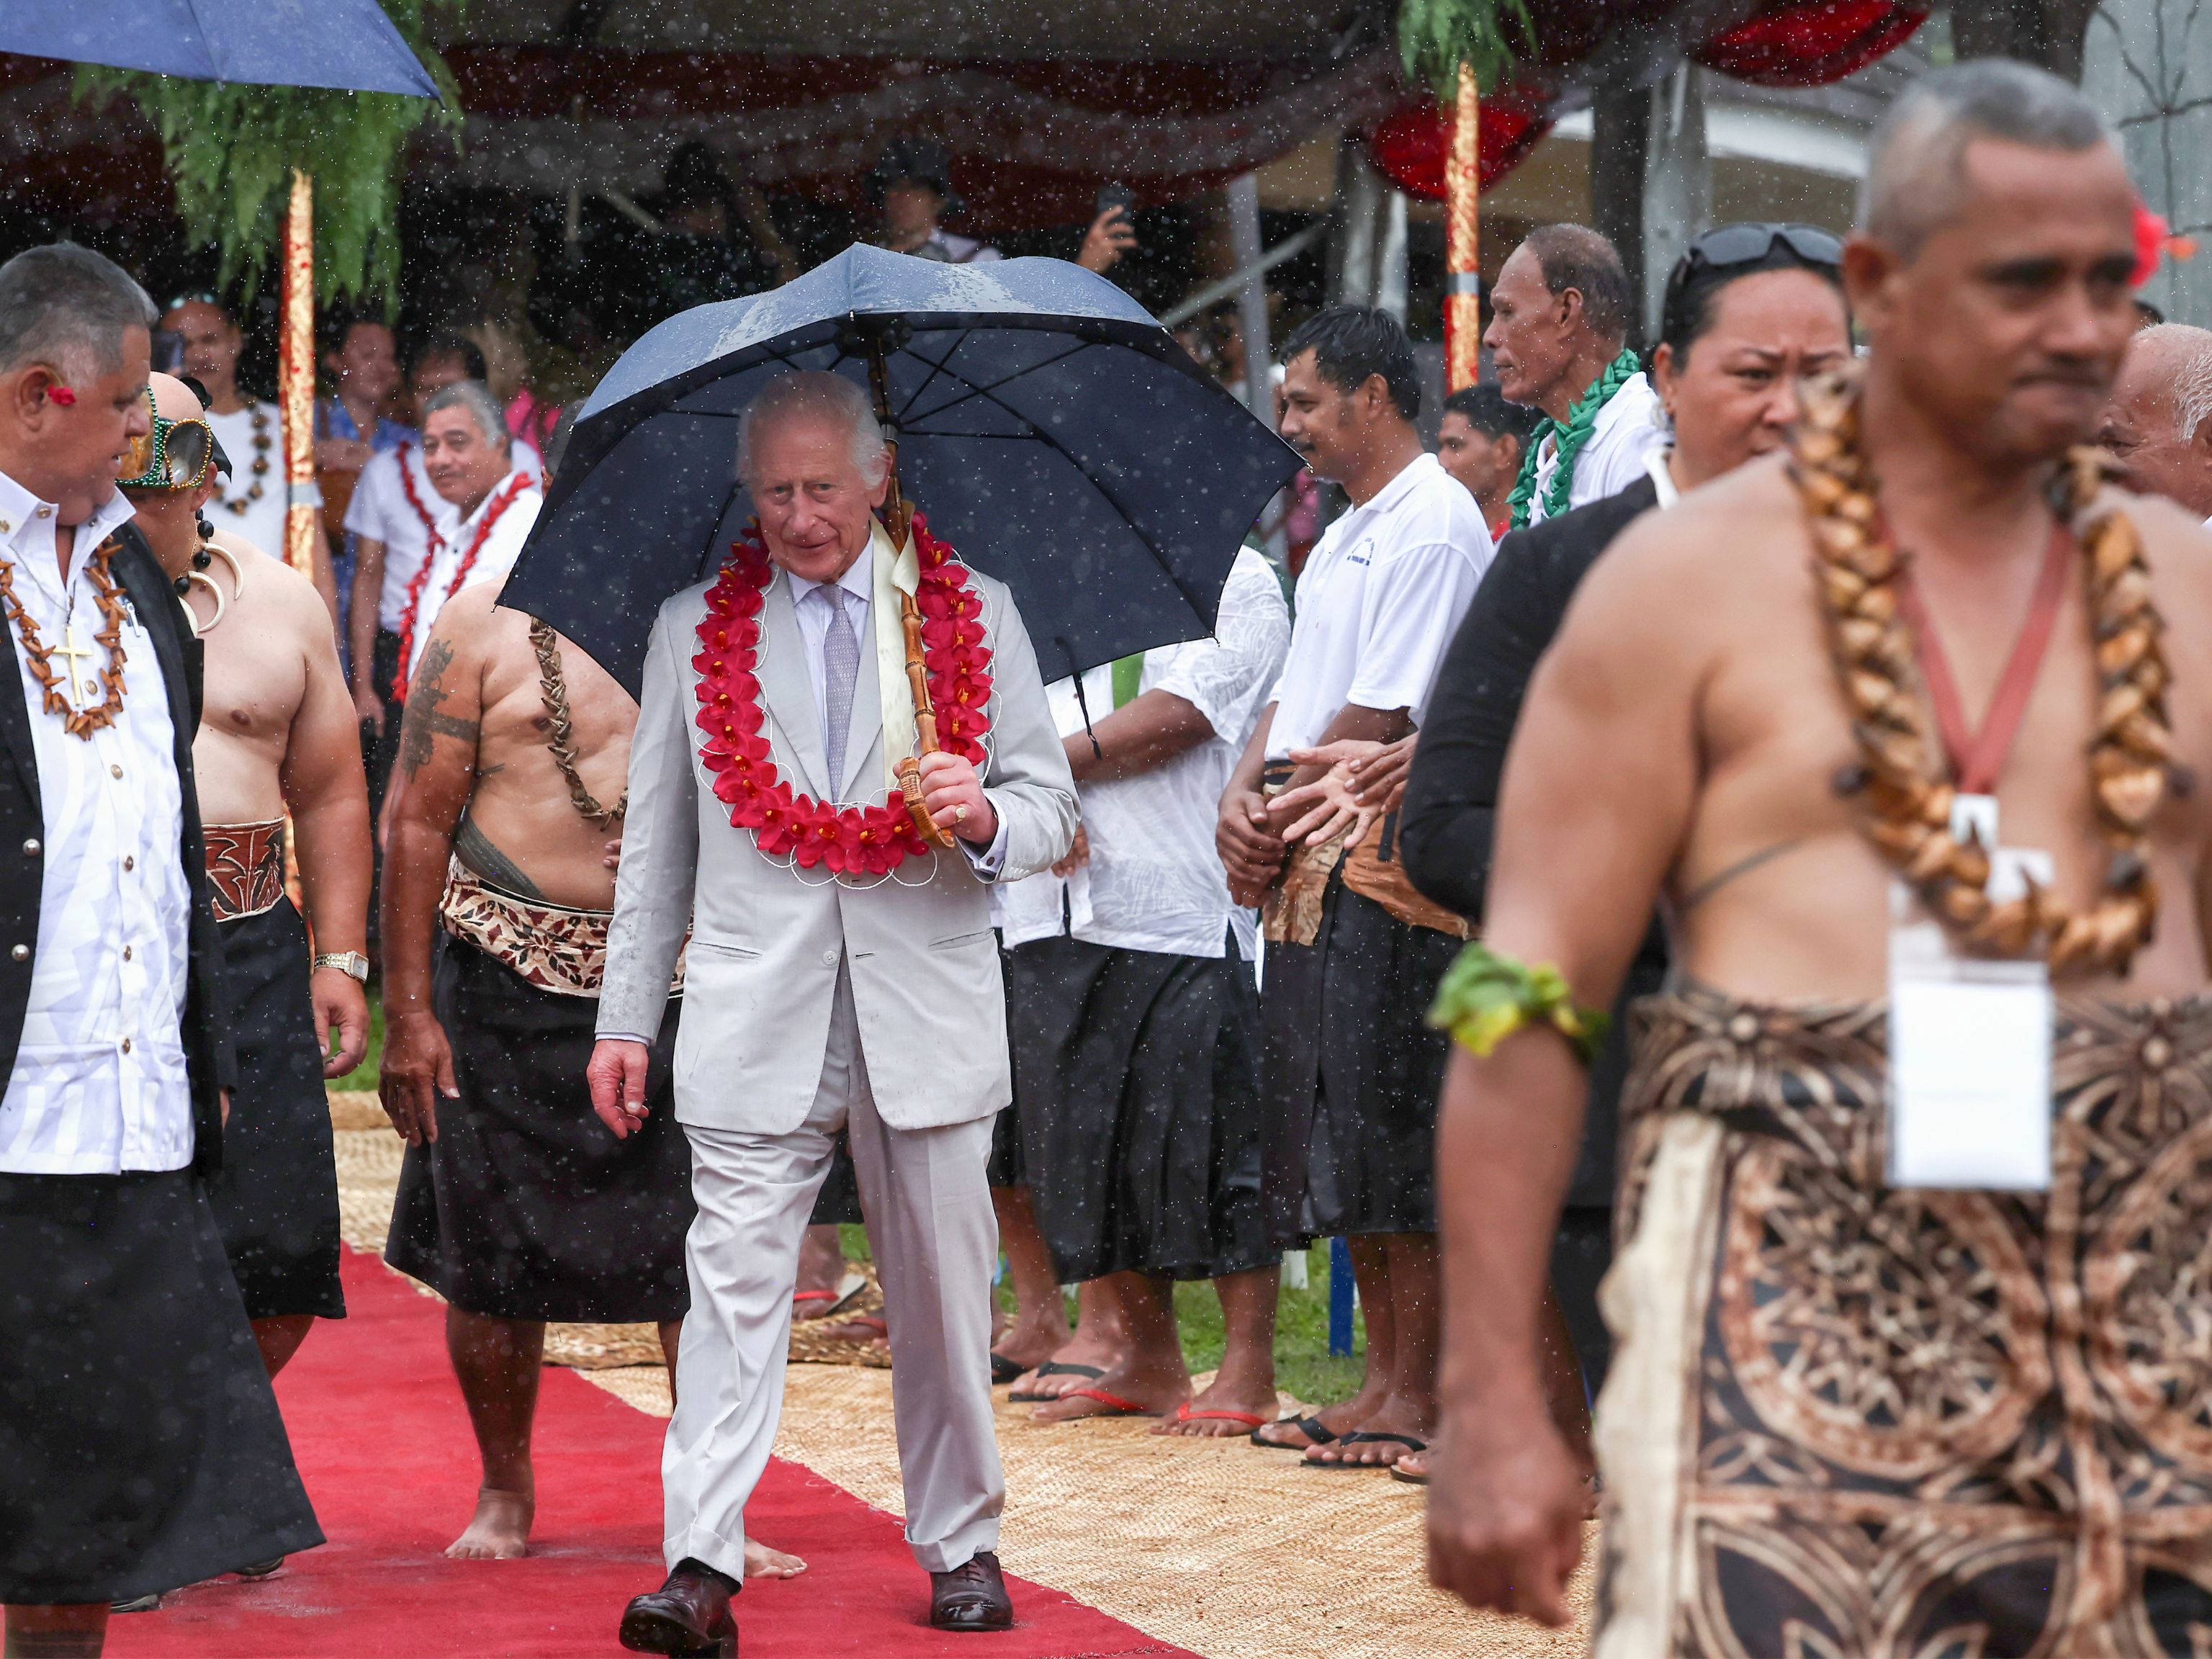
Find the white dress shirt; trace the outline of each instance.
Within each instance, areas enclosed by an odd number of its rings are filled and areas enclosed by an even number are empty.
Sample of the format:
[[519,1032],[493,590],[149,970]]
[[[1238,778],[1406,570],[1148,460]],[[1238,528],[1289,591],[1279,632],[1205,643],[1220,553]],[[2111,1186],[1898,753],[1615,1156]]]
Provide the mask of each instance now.
[[[1065,879],[1047,871],[995,890],[996,916],[1008,946],[1068,933],[1077,939],[1114,947],[1218,959],[1232,929],[1246,961],[1257,955],[1255,913],[1233,906],[1214,839],[1218,802],[1283,664],[1291,634],[1290,613],[1273,570],[1248,547],[1239,551],[1221,600],[1213,637],[1146,651],[1138,693],[1164,690],[1185,699],[1206,716],[1213,734],[1162,765],[1128,777],[1079,785],[1081,818],[1091,860]],[[1064,738],[1085,731],[1085,703],[1094,722],[1113,709],[1112,666],[1105,664],[1086,672],[1080,702],[1070,678],[1046,688],[1057,726]]]
[[1316,743],[1346,703],[1379,710],[1408,708],[1419,725],[1443,656],[1494,553],[1489,533],[1473,495],[1448,474],[1433,454],[1423,453],[1365,503],[1343,514],[1326,529],[1297,580],[1295,619],[1289,652],[1271,699],[1276,705],[1267,752],[1271,760]]
[[[181,799],[167,692],[150,635],[132,613],[121,630],[127,692],[117,718],[87,740],[69,734],[61,718],[48,713],[17,629],[5,621],[33,740],[43,817],[39,939],[4,943],[5,949],[35,951],[22,1036],[0,1106],[0,1172],[100,1175],[182,1169],[191,1162],[194,1138],[189,1079],[180,1028],[187,988],[191,887],[180,863]],[[11,566],[14,592],[46,642],[64,697],[80,709],[101,704],[106,652],[92,640],[102,625],[88,565],[97,546],[134,511],[118,491],[75,532],[65,581],[56,556],[55,508],[0,474],[0,556]],[[65,656],[72,619],[76,642],[95,654]]]
[[[1644,374],[1639,373],[1623,383],[1595,417],[1589,439],[1577,456],[1569,491],[1570,510],[1610,496],[1644,477],[1647,457],[1666,449],[1671,441],[1659,400]],[[1535,494],[1528,507],[1531,526],[1547,517],[1542,504],[1558,465],[1556,435],[1547,435],[1539,450]]]
[[517,467],[501,481],[471,514],[453,522],[443,544],[432,555],[421,595],[409,662],[402,665],[403,677],[410,680],[430,639],[436,614],[449,597],[447,590],[493,506],[515,477],[523,477],[528,485],[507,507],[492,527],[462,587],[473,587],[489,580],[504,581],[523,547],[544,501],[539,473],[533,469]]

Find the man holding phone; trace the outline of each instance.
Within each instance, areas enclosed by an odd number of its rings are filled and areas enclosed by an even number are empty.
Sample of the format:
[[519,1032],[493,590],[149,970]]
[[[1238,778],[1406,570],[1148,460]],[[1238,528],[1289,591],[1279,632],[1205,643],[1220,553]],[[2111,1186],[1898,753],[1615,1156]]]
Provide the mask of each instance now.
[[[866,187],[882,219],[878,244],[893,251],[952,264],[985,263],[1004,258],[998,247],[942,229],[941,220],[962,213],[965,204],[952,185],[948,154],[943,145],[930,139],[901,137],[888,145],[869,173]],[[1111,182],[1099,190],[1095,218],[1087,229],[1075,261],[1093,272],[1104,273],[1138,246],[1131,216],[1135,196],[1126,185]]]

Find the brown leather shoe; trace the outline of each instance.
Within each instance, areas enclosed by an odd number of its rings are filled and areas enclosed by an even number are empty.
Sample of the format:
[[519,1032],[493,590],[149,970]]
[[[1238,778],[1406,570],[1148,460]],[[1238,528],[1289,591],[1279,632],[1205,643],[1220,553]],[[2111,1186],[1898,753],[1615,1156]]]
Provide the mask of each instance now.
[[931,1574],[933,1590],[930,1624],[938,1629],[958,1632],[994,1631],[1011,1628],[1013,1611],[997,1557],[991,1552],[980,1552],[967,1563],[949,1571]]
[[618,1637],[623,1647],[635,1651],[698,1659],[735,1659],[738,1652],[738,1632],[730,1609],[732,1592],[720,1579],[686,1560],[672,1571],[660,1589],[639,1595],[629,1602],[619,1626]]

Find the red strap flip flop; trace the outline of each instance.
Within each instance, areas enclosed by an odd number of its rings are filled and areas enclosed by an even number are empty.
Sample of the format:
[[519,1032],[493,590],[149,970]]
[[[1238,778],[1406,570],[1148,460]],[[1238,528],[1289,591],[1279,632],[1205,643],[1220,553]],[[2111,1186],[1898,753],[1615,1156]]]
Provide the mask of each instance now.
[[1066,1391],[1056,1397],[1060,1400],[1080,1397],[1094,1400],[1109,1407],[1107,1412],[1085,1413],[1080,1418],[1060,1419],[1069,1422],[1080,1421],[1089,1418],[1115,1417],[1158,1417],[1163,1413],[1096,1387],[1080,1386]]
[[1175,1419],[1179,1423],[1187,1423],[1197,1420],[1224,1420],[1239,1423],[1249,1430],[1255,1430],[1273,1419],[1261,1414],[1231,1410],[1193,1410],[1188,1401],[1185,1401],[1178,1408]]

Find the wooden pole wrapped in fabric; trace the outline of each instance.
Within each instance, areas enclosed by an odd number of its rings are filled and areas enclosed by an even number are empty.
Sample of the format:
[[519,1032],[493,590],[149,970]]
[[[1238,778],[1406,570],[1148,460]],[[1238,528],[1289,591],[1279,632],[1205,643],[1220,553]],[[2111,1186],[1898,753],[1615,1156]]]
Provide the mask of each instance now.
[[1475,383],[1480,377],[1480,93],[1474,66],[1462,61],[1457,70],[1457,86],[1446,157],[1447,269],[1444,308],[1447,391],[1455,392]]
[[284,471],[288,495],[283,558],[292,568],[313,579],[314,520],[319,503],[314,489],[313,452],[314,392],[313,185],[307,173],[295,168],[283,244],[278,397],[284,448]]

